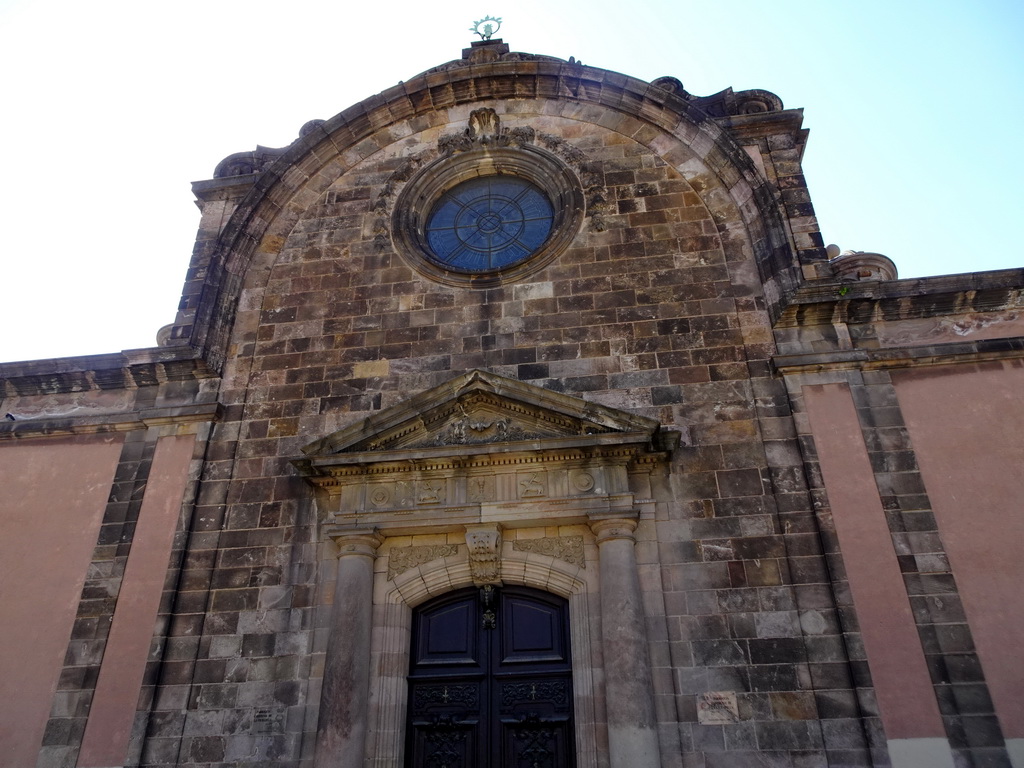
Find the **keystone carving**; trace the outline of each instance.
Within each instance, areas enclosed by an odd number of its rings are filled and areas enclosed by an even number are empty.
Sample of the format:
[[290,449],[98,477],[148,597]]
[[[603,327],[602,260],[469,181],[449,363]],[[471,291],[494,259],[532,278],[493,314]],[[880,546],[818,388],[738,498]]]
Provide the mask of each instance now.
[[471,139],[486,142],[500,134],[500,119],[493,108],[481,108],[471,112],[468,127],[468,134]]
[[535,129],[528,127],[502,128],[499,116],[493,108],[481,108],[471,112],[466,129],[460,133],[442,135],[438,140],[438,149],[441,154],[447,156],[455,153],[468,151],[484,145],[497,146],[521,146],[534,143],[536,136]]
[[472,578],[476,586],[483,586],[488,584],[501,585],[500,572],[500,551],[501,541],[500,530],[497,525],[482,525],[480,526],[467,526],[466,538],[469,554],[469,561]]

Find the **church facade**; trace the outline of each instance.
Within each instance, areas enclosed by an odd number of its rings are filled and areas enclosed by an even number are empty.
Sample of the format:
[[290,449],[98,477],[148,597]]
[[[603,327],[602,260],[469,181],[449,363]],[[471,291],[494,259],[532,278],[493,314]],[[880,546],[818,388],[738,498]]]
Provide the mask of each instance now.
[[693,96],[672,76],[649,83],[573,61],[513,52],[501,40],[482,40],[446,63],[303,130],[290,147],[233,154],[193,188],[203,214],[176,321],[152,350],[0,365],[0,472],[4,485],[0,602],[0,768],[109,768],[115,766],[695,768],[766,767],[1024,768],[1024,622],[1022,604],[1024,521],[1024,269],[899,281],[887,257],[825,247],[802,172],[803,114],[762,90]]

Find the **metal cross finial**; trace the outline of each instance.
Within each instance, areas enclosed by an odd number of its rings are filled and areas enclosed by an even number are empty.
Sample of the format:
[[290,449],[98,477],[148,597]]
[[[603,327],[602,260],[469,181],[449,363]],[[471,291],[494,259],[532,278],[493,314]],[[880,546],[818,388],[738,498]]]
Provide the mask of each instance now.
[[481,40],[488,41],[500,28],[502,20],[497,17],[486,16],[482,19],[475,22],[469,30],[475,34],[479,35]]

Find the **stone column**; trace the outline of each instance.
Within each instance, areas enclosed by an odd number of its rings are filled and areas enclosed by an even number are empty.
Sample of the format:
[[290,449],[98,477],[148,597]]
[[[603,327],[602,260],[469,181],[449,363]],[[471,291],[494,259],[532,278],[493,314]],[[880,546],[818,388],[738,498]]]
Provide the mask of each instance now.
[[316,768],[362,768],[365,760],[368,705],[373,583],[373,562],[382,539],[374,530],[352,530],[331,535],[339,549],[336,584],[320,704],[315,762]]
[[636,518],[611,518],[591,522],[591,528],[596,536],[599,552],[601,617],[610,759],[610,768],[660,768],[661,762],[649,652],[647,644],[645,621],[635,550]]

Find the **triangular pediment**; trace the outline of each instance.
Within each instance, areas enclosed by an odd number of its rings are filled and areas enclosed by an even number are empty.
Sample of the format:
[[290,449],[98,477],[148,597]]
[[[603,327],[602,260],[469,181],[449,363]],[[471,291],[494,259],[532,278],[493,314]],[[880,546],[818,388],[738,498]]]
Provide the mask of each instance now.
[[655,420],[611,408],[484,371],[474,370],[310,444],[302,450],[307,456],[444,450],[468,446],[565,443],[581,438],[588,441],[618,435],[654,443],[660,424]]

